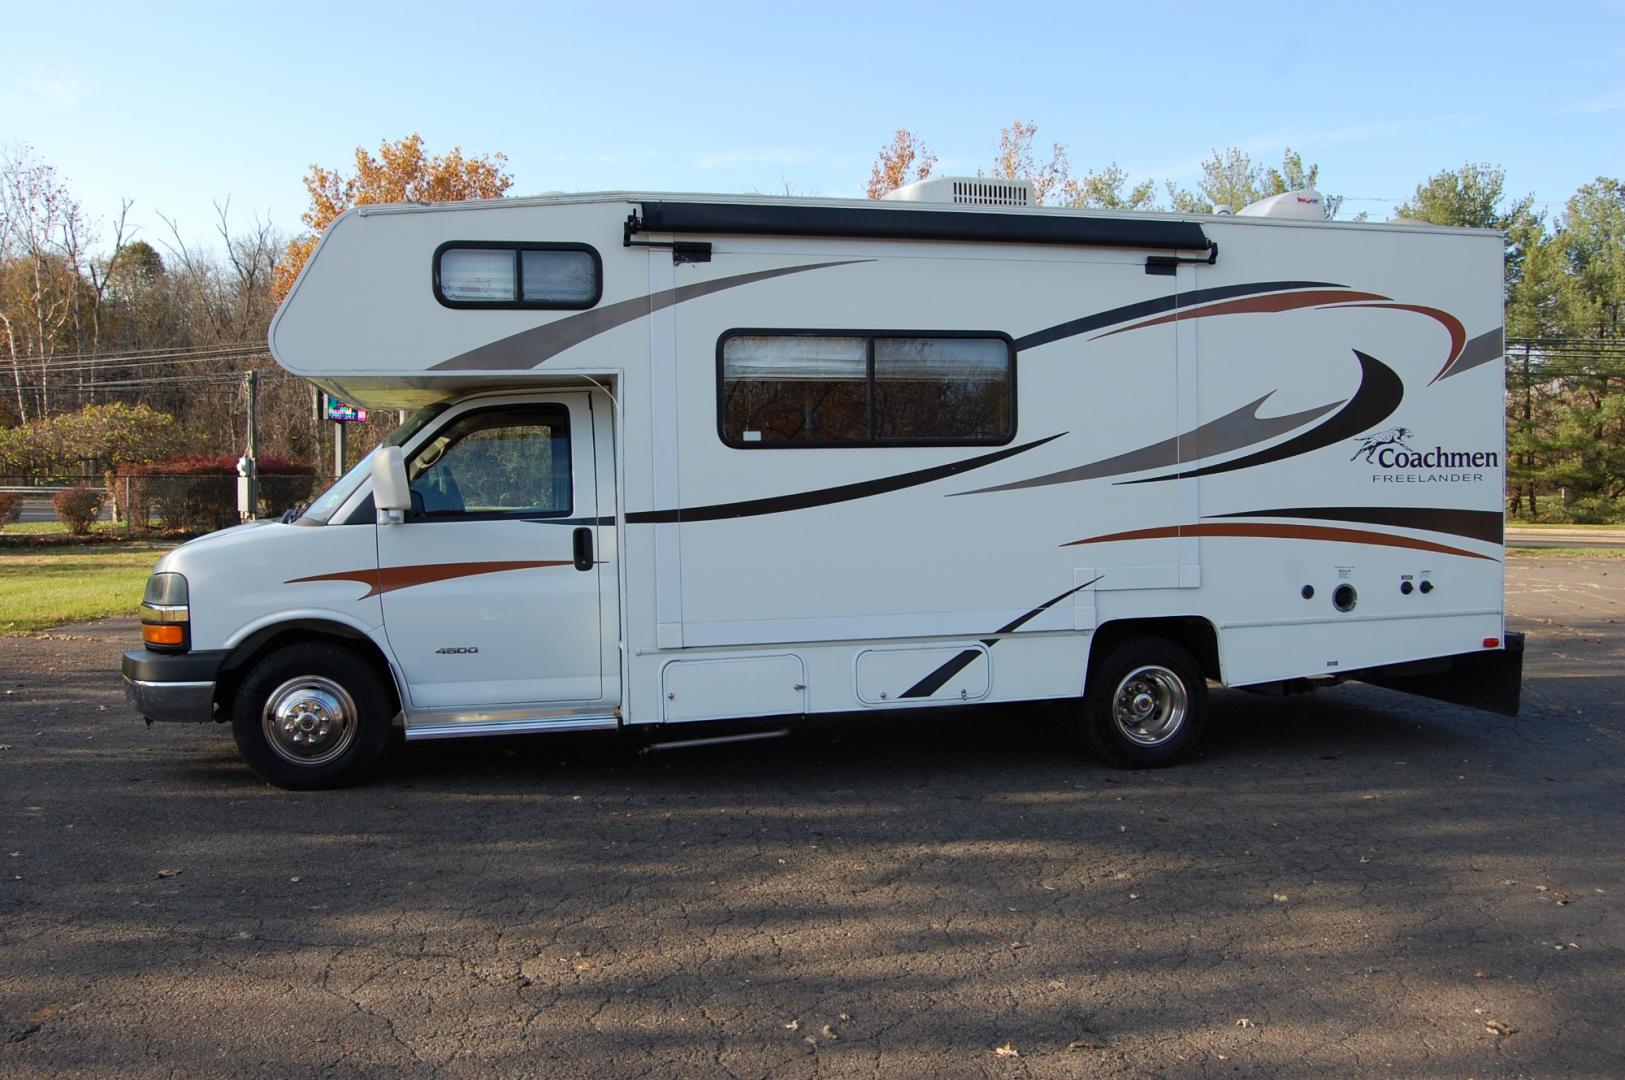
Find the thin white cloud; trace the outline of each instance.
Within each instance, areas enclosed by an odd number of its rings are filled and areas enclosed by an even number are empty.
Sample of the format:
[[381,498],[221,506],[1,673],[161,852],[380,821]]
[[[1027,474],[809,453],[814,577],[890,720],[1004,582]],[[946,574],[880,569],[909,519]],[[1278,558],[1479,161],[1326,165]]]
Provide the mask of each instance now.
[[745,148],[722,151],[712,151],[694,155],[691,160],[693,167],[702,170],[728,169],[754,165],[788,166],[819,165],[850,168],[859,162],[850,155],[802,148]]
[[44,102],[60,108],[73,108],[91,96],[92,89],[88,81],[77,73],[69,71],[48,71],[37,67],[33,69],[15,70],[5,79],[5,88],[12,94]]
[[1558,109],[1558,114],[1589,114],[1625,110],[1625,87],[1585,101],[1571,104]]

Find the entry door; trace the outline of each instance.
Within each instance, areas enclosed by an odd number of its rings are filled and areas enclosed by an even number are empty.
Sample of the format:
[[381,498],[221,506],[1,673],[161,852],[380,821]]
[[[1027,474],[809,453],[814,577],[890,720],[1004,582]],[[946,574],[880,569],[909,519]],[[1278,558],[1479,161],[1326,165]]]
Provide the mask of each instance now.
[[587,394],[556,394],[543,399],[473,404],[447,413],[433,435],[406,455],[413,507],[403,524],[378,524],[379,580],[386,632],[404,674],[413,707],[420,709],[472,708],[543,703],[598,703],[604,694],[602,581],[613,590],[616,576],[601,546],[592,412]]

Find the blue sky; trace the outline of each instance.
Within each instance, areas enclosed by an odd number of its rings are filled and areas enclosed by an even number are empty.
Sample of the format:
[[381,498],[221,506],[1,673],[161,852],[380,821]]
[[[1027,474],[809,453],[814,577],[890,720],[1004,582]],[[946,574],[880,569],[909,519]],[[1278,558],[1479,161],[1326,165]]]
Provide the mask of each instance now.
[[1472,160],[1502,164],[1512,190],[1555,205],[1596,175],[1625,173],[1625,0],[1532,4],[1134,4],[1094,5],[846,3],[489,4],[461,13],[450,6],[154,3],[9,3],[7,62],[0,70],[0,145],[26,143],[63,173],[87,210],[105,220],[127,196],[142,235],[157,242],[166,233],[155,212],[177,218],[188,241],[210,234],[214,201],[231,197],[234,216],[257,213],[292,231],[305,204],[301,178],[311,162],[343,165],[357,146],[420,131],[432,150],[505,151],[518,193],[616,188],[860,195],[875,153],[899,125],[916,130],[942,161],[939,172],[970,173],[990,165],[999,128],[1018,115],[1039,124],[1039,142],[1064,142],[1078,171],[1116,161],[1134,176],[1192,183],[1210,149],[1234,145],[1273,163],[1287,144],[1321,165],[1321,187],[1381,219],[1428,174]]

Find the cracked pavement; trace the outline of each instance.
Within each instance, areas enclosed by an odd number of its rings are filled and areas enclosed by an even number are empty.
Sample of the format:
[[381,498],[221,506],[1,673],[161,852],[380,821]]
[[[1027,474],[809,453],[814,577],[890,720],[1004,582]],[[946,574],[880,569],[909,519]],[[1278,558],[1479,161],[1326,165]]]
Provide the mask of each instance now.
[[119,620],[0,641],[0,1067],[6,1076],[373,1075],[664,1077],[965,1076],[1241,1076],[1616,1077],[1625,1074],[1625,843],[1625,559],[1514,556],[1508,561],[1511,626],[1529,631],[1524,715],[1507,719],[1355,685],[1289,700],[1218,691],[1205,752],[1188,766],[1148,773],[1112,772],[1071,751],[1044,709],[985,709],[807,725],[787,739],[644,755],[615,737],[420,744],[399,752],[376,783],[340,793],[286,793],[262,785],[238,763],[226,729],[139,725],[124,706],[116,661],[136,632]]

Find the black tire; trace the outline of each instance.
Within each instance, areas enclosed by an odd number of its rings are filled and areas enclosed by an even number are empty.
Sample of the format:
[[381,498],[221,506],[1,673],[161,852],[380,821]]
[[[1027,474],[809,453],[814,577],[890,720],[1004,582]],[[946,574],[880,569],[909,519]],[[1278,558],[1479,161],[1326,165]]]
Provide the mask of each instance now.
[[1176,643],[1158,637],[1142,636],[1123,639],[1092,660],[1082,703],[1071,719],[1073,738],[1111,764],[1121,768],[1150,768],[1171,765],[1189,754],[1199,742],[1207,717],[1207,689],[1201,670],[1189,653]]
[[328,789],[358,784],[374,769],[391,741],[395,698],[377,668],[358,652],[339,644],[304,642],[281,647],[258,661],[242,681],[232,705],[232,729],[241,757],[253,772],[268,783],[290,790]]

